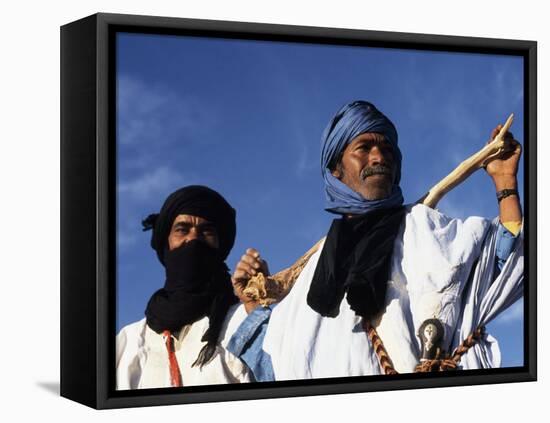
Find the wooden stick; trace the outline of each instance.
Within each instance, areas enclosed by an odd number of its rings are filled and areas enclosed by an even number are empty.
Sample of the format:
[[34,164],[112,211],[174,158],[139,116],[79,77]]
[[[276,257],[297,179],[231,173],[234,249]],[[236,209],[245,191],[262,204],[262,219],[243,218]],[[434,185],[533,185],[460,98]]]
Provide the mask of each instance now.
[[427,194],[417,202],[421,203],[431,208],[435,208],[438,203],[444,195],[461,183],[477,170],[487,165],[488,162],[502,154],[505,150],[505,144],[504,135],[508,130],[512,124],[514,115],[511,114],[495,139],[479,151],[459,164],[452,172],[431,188]]
[[[444,195],[461,183],[477,170],[485,166],[492,160],[507,151],[504,136],[512,124],[514,115],[511,114],[493,141],[489,143],[479,151],[462,162],[449,174],[431,188],[426,195],[416,202],[434,209]],[[267,278],[261,273],[249,280],[244,290],[244,294],[265,306],[281,300],[289,292],[297,278],[309,259],[318,249],[326,237],[320,240],[291,266]]]

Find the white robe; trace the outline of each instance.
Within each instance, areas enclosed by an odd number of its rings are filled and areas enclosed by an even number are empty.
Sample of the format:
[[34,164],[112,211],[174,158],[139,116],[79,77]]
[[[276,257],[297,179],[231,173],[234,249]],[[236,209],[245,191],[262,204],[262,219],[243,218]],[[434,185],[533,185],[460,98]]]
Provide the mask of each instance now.
[[[175,353],[182,379],[183,386],[224,384],[250,381],[248,371],[241,361],[226,350],[226,346],[230,336],[246,316],[244,309],[235,305],[229,309],[221,334],[222,341],[217,346],[213,359],[202,368],[190,366],[196,359],[201,349],[206,343],[200,340],[207,329],[209,322],[207,316],[190,325],[184,326],[174,340]],[[145,318],[122,328],[116,338],[116,382],[118,390],[149,388],[171,387],[168,356],[164,336],[157,333],[147,326]]]
[[[470,217],[464,221],[453,219],[421,204],[409,207],[395,242],[387,294],[386,309],[379,321],[373,322],[397,371],[401,373],[413,372],[415,365],[419,363],[420,343],[417,333],[421,324],[427,319],[437,317],[445,326],[444,350],[451,352],[477,327],[485,325],[499,313],[519,299],[523,292],[523,233],[515,241],[514,248],[500,274],[492,283],[495,264],[495,242],[498,219],[493,222],[477,217]],[[335,318],[323,317],[307,305],[306,298],[321,251],[322,245],[304,268],[291,291],[273,310],[266,333],[263,348],[271,357],[276,380],[285,380],[381,374],[378,359],[361,325],[361,320],[350,308],[345,296],[341,303],[339,315]],[[496,339],[486,334],[482,340],[464,355],[459,364],[462,369],[500,367],[500,353]]]

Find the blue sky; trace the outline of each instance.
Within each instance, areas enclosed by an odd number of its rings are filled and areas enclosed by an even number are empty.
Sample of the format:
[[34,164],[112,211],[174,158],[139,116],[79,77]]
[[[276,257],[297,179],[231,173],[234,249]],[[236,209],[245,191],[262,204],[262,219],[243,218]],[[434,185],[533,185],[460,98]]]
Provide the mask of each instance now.
[[[325,234],[334,216],[324,211],[324,197],[320,166],[320,137],[331,116],[344,104],[357,98],[371,101],[396,124],[403,160],[401,185],[406,202],[414,202],[459,163],[484,145],[494,127],[514,112],[513,134],[523,142],[523,61],[520,57],[288,43],[131,34],[117,35],[117,329],[142,318],[147,300],[164,282],[163,269],[149,245],[151,232],[141,232],[141,220],[151,212],[158,212],[166,196],[179,187],[191,184],[208,185],[221,193],[237,211],[237,240],[226,264],[232,269],[246,248],[255,246],[269,262],[272,273],[288,266]],[[446,215],[462,218],[473,214],[493,218],[499,213],[491,179],[480,171],[445,197],[438,207]],[[523,365],[523,301],[518,302],[488,326],[501,345],[504,366]],[[518,179],[523,185],[523,161]]]

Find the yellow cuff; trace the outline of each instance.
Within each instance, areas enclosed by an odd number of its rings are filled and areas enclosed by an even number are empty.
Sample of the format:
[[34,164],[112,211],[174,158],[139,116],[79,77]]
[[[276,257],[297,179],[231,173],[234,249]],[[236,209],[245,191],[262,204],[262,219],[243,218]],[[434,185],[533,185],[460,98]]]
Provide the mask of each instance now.
[[503,222],[502,225],[510,232],[516,237],[519,233],[521,229],[522,223],[522,221],[510,221],[506,222]]

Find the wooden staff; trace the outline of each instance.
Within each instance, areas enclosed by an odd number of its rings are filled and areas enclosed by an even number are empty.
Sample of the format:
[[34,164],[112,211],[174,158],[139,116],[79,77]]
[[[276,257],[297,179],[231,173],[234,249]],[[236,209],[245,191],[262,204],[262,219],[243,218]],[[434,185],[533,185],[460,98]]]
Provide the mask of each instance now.
[[[479,169],[484,167],[491,161],[509,150],[504,136],[512,124],[514,115],[511,114],[493,141],[487,144],[479,151],[462,162],[450,173],[428,191],[417,203],[421,203],[431,208],[435,208],[444,195],[467,179],[472,174]],[[289,292],[297,278],[309,259],[317,250],[326,238],[322,238],[292,265],[271,276],[265,277],[261,272],[249,280],[243,292],[247,296],[265,306],[280,301]]]
[[486,166],[489,161],[500,156],[504,152],[509,151],[506,147],[506,142],[504,136],[512,124],[514,115],[511,114],[498,134],[493,141],[489,143],[479,151],[462,162],[449,174],[431,188],[427,194],[417,202],[421,203],[431,208],[435,208],[438,203],[444,195],[464,181],[477,170]]

